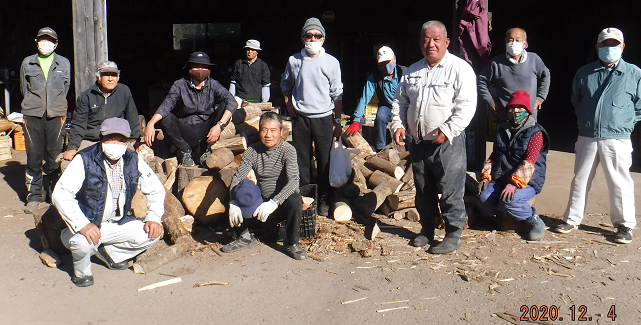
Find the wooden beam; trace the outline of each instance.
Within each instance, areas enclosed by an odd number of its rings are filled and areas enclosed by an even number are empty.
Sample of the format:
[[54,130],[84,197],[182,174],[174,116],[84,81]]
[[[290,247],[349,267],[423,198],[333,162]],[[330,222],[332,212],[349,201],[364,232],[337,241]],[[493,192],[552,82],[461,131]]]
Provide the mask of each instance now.
[[84,90],[90,87],[95,81],[95,74],[98,63],[108,59],[106,20],[106,0],[72,0],[73,24],[74,48],[74,68],[75,88],[76,98],[80,96]]

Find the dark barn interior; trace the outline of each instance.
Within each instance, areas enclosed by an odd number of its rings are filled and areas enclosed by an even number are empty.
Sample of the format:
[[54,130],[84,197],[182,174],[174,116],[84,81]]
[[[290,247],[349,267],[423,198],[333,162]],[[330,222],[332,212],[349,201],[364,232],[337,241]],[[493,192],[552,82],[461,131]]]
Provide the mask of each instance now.
[[[130,86],[141,114],[147,115],[160,103],[172,82],[186,73],[182,69],[189,53],[195,50],[205,50],[219,67],[211,74],[227,88],[233,63],[244,55],[242,47],[248,38],[259,39],[264,50],[258,55],[272,67],[272,101],[275,106],[282,106],[278,80],[289,55],[301,50],[300,29],[307,18],[314,16],[320,18],[327,31],[326,50],[341,62],[344,87],[344,112],[351,113],[356,105],[368,74],[375,66],[375,51],[382,45],[390,45],[396,53],[399,63],[408,65],[422,58],[417,44],[421,24],[427,20],[438,19],[445,23],[452,39],[456,4],[454,0],[394,1],[370,0],[366,1],[311,0],[306,2],[285,0],[236,2],[232,1],[150,0],[123,1],[107,0],[107,18],[109,58],[117,63],[122,71],[121,82]],[[605,27],[619,27],[627,39],[623,60],[641,65],[639,40],[640,25],[637,13],[641,7],[639,2],[612,0],[605,5],[594,1],[524,1],[516,3],[498,0],[489,0],[488,8],[492,15],[490,36],[493,43],[492,56],[504,54],[504,33],[508,28],[518,26],[527,30],[530,51],[538,53],[550,69],[552,78],[550,91],[538,119],[550,134],[553,149],[572,152],[577,133],[575,114],[570,102],[571,82],[575,72],[580,66],[597,59],[594,45],[598,32]],[[37,51],[33,40],[39,27],[50,26],[58,32],[60,41],[57,52],[73,61],[73,30],[72,1],[43,2],[34,0],[4,1],[0,22],[0,68],[9,80],[3,84],[11,90],[11,111],[19,110],[21,97],[17,81],[21,59]],[[641,156],[638,143],[641,138],[636,131],[633,135],[635,167],[641,166]],[[71,103],[75,97],[73,86],[68,94]]]

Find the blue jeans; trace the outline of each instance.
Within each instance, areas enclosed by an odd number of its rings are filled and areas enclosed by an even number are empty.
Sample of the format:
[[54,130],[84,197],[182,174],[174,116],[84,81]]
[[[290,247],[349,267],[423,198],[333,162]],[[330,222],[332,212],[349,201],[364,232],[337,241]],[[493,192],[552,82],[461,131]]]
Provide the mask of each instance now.
[[[376,117],[374,123],[374,127],[376,134],[375,146],[378,151],[385,148],[387,144],[387,127],[392,117],[391,109],[386,106],[379,106]],[[407,130],[406,135],[406,149],[409,151],[412,140],[411,134]]]
[[487,217],[490,217],[494,215],[499,211],[509,214],[518,220],[525,220],[533,215],[533,209],[527,202],[537,194],[534,188],[528,185],[522,189],[516,189],[513,200],[509,202],[504,202],[500,199],[500,195],[504,187],[498,185],[493,181],[488,184],[486,189],[482,191],[479,197],[479,204],[482,214]]

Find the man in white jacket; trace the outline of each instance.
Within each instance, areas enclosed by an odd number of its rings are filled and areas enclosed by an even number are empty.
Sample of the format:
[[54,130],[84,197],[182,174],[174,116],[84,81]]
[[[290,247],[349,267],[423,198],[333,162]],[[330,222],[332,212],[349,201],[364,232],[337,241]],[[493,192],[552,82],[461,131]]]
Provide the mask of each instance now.
[[[153,171],[133,150],[126,149],[131,130],[127,120],[119,118],[108,118],[101,125],[101,138],[99,143],[78,152],[62,175],[53,192],[52,200],[68,227],[61,232],[61,241],[72,252],[74,271],[72,281],[78,288],[93,285],[94,281],[91,270],[90,256],[95,255],[111,269],[122,270],[127,269],[129,260],[153,245],[162,235],[161,217],[164,213],[164,205],[165,189]],[[131,205],[132,198],[138,189],[147,197],[147,213],[143,221],[135,218]]]
[[[475,113],[477,99],[476,84],[476,77],[472,68],[467,62],[451,54],[447,50],[449,43],[445,26],[440,21],[430,21],[422,25],[420,44],[424,58],[407,68],[400,82],[394,98],[391,129],[397,144],[404,145],[408,130],[415,140],[410,147],[416,191],[416,207],[419,213],[422,226],[422,233],[412,241],[414,246],[420,247],[431,244],[428,253],[439,254],[453,253],[460,245],[460,237],[467,218],[463,199],[465,190],[466,162],[465,137],[463,133]],[[434,243],[434,230],[440,213],[445,223],[446,237],[441,243]]]

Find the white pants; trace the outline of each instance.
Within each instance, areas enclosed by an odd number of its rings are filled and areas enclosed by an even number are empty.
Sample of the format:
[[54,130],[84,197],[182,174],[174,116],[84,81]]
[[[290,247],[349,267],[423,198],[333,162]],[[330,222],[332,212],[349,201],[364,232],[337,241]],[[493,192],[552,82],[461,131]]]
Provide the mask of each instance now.
[[613,225],[622,224],[629,228],[634,228],[636,224],[634,194],[634,184],[630,174],[630,169],[632,161],[632,150],[631,139],[597,139],[579,136],[575,146],[576,154],[574,171],[575,175],[571,185],[570,196],[567,209],[564,215],[564,221],[572,225],[577,226],[581,224],[583,218],[589,190],[596,171],[597,166],[601,163],[605,176],[610,195],[610,215]]
[[140,220],[133,220],[122,225],[112,222],[102,222],[100,230],[101,236],[100,241],[96,246],[89,243],[85,236],[79,233],[74,233],[67,228],[61,231],[61,239],[63,244],[72,252],[75,277],[82,277],[92,275],[90,258],[95,252],[100,244],[104,245],[106,251],[114,262],[118,263],[133,257],[152,246],[160,237],[152,241],[144,230],[144,222]]

